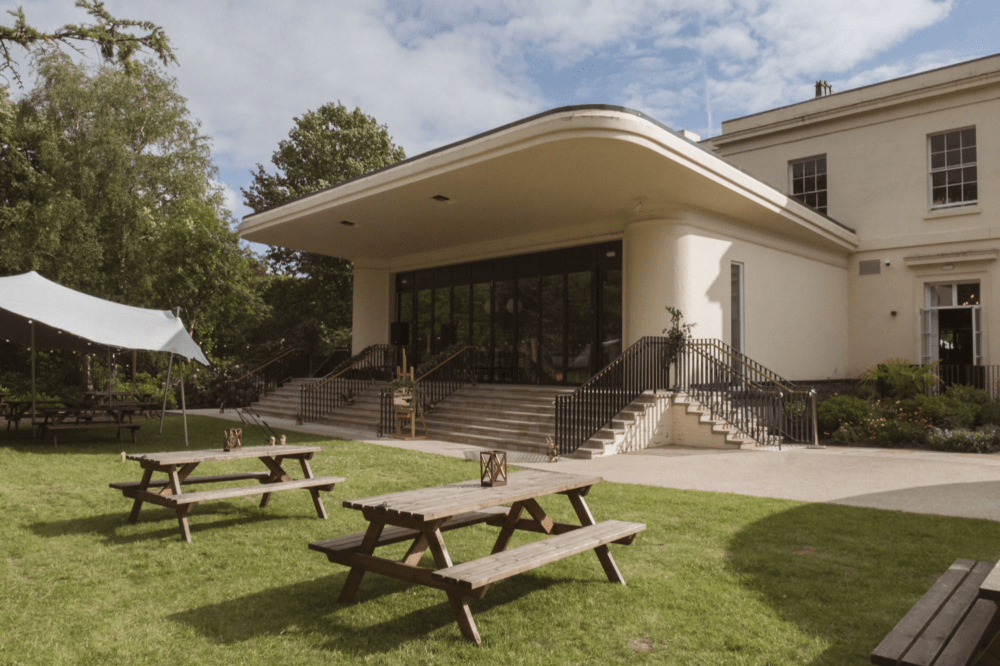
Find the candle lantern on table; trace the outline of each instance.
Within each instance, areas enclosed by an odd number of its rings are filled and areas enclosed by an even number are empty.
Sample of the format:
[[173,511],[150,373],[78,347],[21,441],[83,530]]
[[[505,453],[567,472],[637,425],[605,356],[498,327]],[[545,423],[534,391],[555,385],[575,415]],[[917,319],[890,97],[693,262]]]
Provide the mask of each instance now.
[[507,485],[507,463],[505,451],[492,450],[488,451],[482,451],[480,456],[481,468],[481,485],[486,487],[503,486]]

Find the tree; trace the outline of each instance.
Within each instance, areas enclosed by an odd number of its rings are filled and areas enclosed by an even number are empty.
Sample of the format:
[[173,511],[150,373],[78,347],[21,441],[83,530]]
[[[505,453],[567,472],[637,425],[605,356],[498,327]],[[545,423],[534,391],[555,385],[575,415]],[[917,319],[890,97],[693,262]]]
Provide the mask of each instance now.
[[[387,128],[357,108],[351,111],[338,102],[326,104],[295,119],[288,139],[281,141],[271,160],[278,172],[270,175],[259,162],[250,187],[242,190],[247,206],[258,212],[392,164],[405,158],[404,150],[393,143]],[[346,344],[349,340],[352,300],[352,277],[350,263],[336,258],[272,246],[266,254],[271,269],[286,279],[273,281],[269,301],[285,313],[281,318],[287,330],[295,331],[296,342],[309,346],[311,338],[318,336],[330,344]]]
[[[115,18],[109,14],[101,1],[77,0],[75,5],[87,11],[95,20],[92,24],[67,24],[50,33],[44,33],[28,25],[22,7],[7,11],[15,19],[14,26],[0,26],[0,74],[8,70],[20,86],[21,80],[18,72],[14,65],[10,49],[12,44],[30,50],[37,45],[63,44],[79,51],[74,42],[87,42],[95,44],[104,60],[119,65],[128,74],[135,73],[137,66],[133,58],[139,50],[146,49],[152,51],[164,65],[177,62],[169,42],[162,28],[150,22]],[[137,35],[131,32],[134,28],[146,33]]]
[[87,68],[73,63],[66,54],[50,49],[36,55],[37,87],[15,103],[0,95],[0,120],[11,120],[0,124],[0,239],[0,276],[34,270],[66,286],[125,304],[162,309],[181,306],[200,343],[237,335],[240,319],[253,319],[263,306],[255,285],[255,258],[238,244],[212,162],[208,138],[201,134],[172,78],[165,77],[151,63],[136,63],[132,76],[112,67]]

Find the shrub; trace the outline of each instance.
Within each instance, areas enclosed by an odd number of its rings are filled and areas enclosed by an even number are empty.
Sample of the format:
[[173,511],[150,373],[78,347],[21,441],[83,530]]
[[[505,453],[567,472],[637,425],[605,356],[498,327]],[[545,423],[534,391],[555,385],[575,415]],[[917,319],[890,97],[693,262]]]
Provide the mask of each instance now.
[[835,396],[820,404],[817,409],[817,424],[820,431],[825,434],[836,433],[843,424],[856,426],[860,424],[871,415],[871,409],[869,403],[862,399],[850,396]]
[[977,430],[958,429],[954,430],[944,429],[936,429],[930,432],[927,437],[928,444],[932,449],[944,451],[974,453],[992,453],[1000,451],[1000,428],[994,427],[984,427]]
[[884,386],[889,396],[902,399],[911,398],[921,394],[925,394],[940,381],[931,369],[940,361],[935,361],[924,366],[914,365],[903,359],[891,359],[866,371],[861,378],[861,382],[868,387],[878,389],[881,395]]
[[982,425],[1000,425],[1000,402],[990,401],[982,405],[980,413],[980,421]]
[[860,439],[855,427],[848,423],[841,423],[840,425],[834,433],[832,438],[834,443],[842,445],[850,445],[854,444]]
[[953,384],[948,386],[944,393],[945,396],[962,402],[982,406],[990,402],[989,394],[984,390],[967,385],[957,384]]
[[921,446],[927,443],[927,431],[921,424],[910,421],[881,417],[873,417],[865,420],[862,425],[862,429],[866,438],[871,442],[879,446],[889,448],[911,446]]
[[940,428],[953,429],[968,429],[974,427],[981,408],[978,404],[968,403],[949,397],[938,397],[919,395],[911,399],[896,402],[900,418],[914,422],[920,422],[926,427],[932,426]]

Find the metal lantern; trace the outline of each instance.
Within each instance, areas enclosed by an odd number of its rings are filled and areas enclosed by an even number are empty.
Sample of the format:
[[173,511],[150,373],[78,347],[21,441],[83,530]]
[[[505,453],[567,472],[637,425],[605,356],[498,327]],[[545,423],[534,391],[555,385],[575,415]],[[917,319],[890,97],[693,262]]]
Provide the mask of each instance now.
[[480,456],[481,470],[481,485],[485,487],[504,486],[507,484],[507,467],[506,452],[498,450],[490,450],[488,451],[482,451]]

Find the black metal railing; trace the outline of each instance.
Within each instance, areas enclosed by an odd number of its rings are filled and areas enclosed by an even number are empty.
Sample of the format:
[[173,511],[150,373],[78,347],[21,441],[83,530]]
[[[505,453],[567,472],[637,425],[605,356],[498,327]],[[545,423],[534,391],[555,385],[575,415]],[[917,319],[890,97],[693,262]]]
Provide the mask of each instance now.
[[[478,347],[469,345],[458,350],[440,363],[414,379],[414,390],[416,398],[425,413],[431,411],[436,405],[466,384],[476,385],[478,378],[478,367],[479,351]],[[380,394],[380,414],[379,423],[376,429],[378,436],[391,433],[395,428],[392,389],[383,389]]]
[[667,348],[667,337],[644,337],[628,348],[615,360],[570,394],[556,397],[556,412],[555,443],[561,455],[567,455],[575,451],[613,419],[619,413],[646,390],[668,389],[668,370],[663,361]]
[[389,345],[375,345],[360,355],[358,359],[314,383],[302,386],[300,390],[300,408],[299,417],[302,422],[315,421],[339,407],[353,403],[355,397],[374,383],[391,380],[392,372],[393,353]]
[[231,409],[244,408],[280,386],[286,381],[295,376],[306,376],[308,372],[309,355],[303,349],[293,348],[279,354],[251,371],[236,379],[226,381],[223,388],[223,400],[222,409],[233,408]]
[[687,342],[678,356],[676,388],[686,393],[708,410],[711,415],[725,421],[742,434],[762,445],[781,445],[782,439],[816,444],[815,413],[816,394],[813,390],[798,387],[719,340],[711,339],[695,339]]
[[940,380],[934,388],[933,392],[939,394],[944,392],[950,385],[963,385],[970,386],[987,391],[991,399],[996,400],[1000,397],[1000,366],[994,365],[945,365],[937,364],[932,371]]

